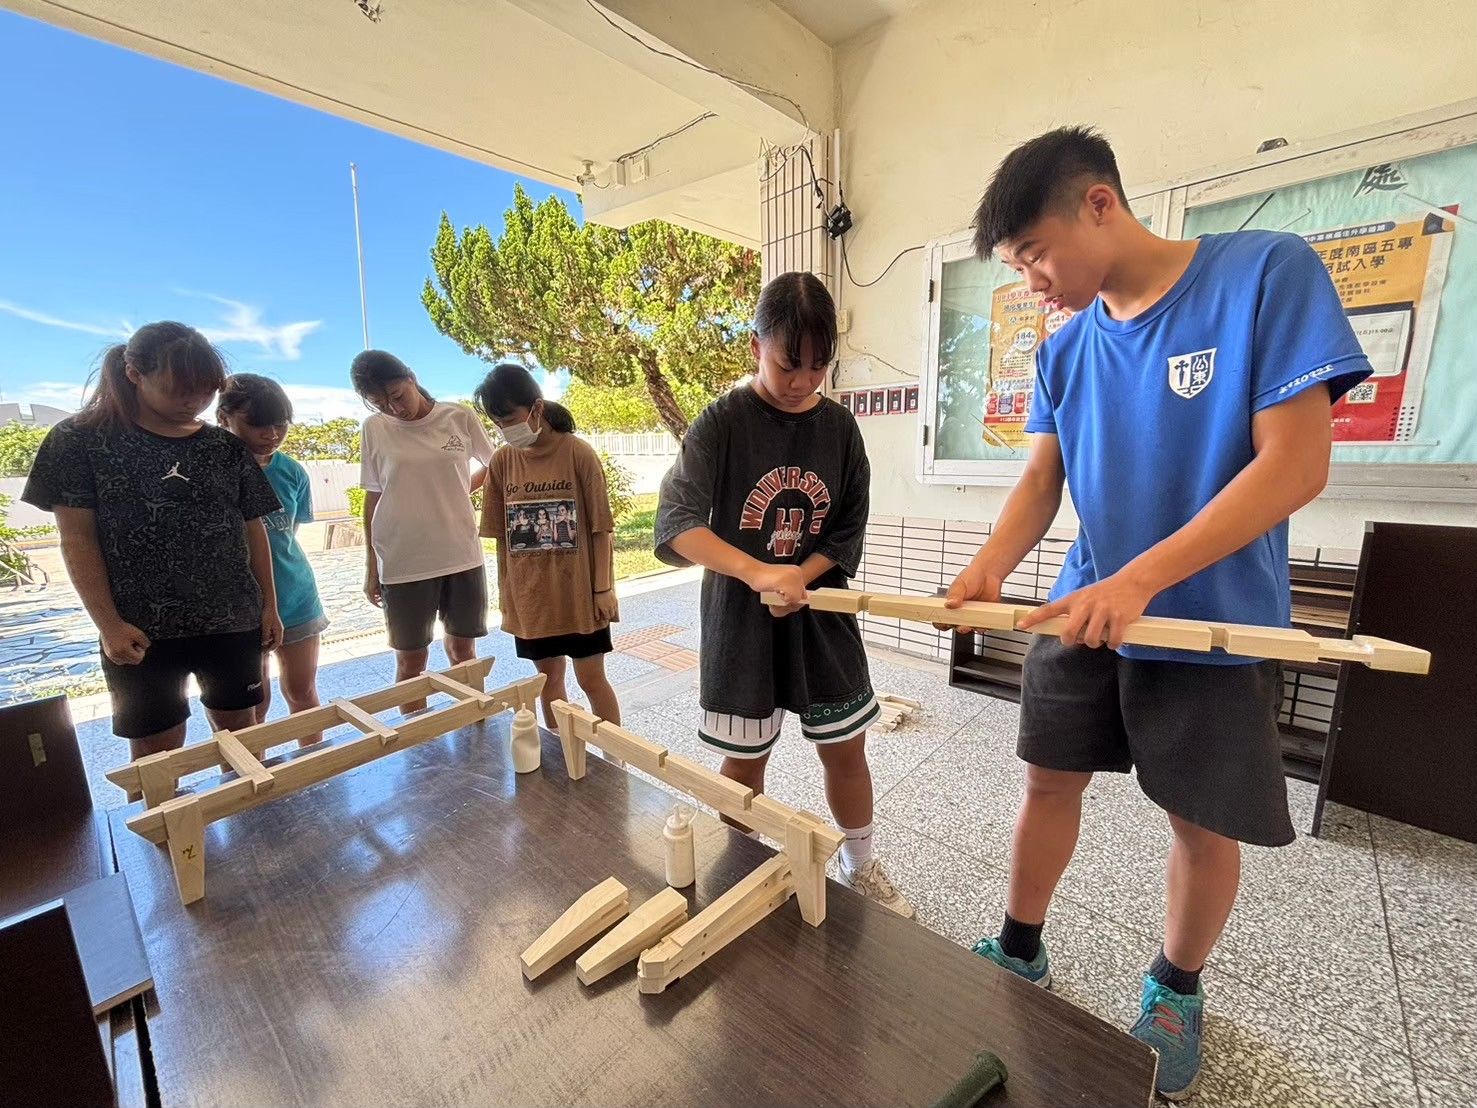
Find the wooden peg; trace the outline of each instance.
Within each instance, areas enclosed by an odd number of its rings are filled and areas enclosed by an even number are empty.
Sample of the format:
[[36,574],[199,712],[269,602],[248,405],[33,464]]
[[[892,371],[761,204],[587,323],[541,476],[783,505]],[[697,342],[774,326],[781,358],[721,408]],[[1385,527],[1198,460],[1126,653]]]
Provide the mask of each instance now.
[[798,815],[789,821],[786,828],[785,851],[790,860],[796,896],[802,918],[806,923],[817,926],[824,921],[826,914],[826,885],[825,862],[815,861],[815,834],[812,822]]
[[189,904],[204,897],[205,888],[205,862],[204,821],[199,800],[193,796],[185,796],[166,801],[160,808],[166,829],[167,845],[182,904]]
[[584,894],[521,954],[520,961],[525,978],[533,980],[604,931],[628,912],[629,891],[618,879],[610,877]]
[[577,977],[585,985],[591,985],[638,957],[645,950],[656,944],[672,929],[687,920],[687,899],[672,888],[666,888],[644,903],[581,955],[576,961]]
[[553,701],[552,707],[555,717],[565,762],[567,776],[572,780],[579,780],[586,775],[586,744],[576,733],[575,709],[564,700]]

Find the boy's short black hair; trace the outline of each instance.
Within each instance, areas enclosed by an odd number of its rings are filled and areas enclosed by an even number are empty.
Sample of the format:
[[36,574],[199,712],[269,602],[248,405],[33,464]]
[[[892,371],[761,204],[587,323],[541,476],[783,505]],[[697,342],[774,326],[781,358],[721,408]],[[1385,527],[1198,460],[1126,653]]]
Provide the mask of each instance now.
[[1126,207],[1127,201],[1113,150],[1098,130],[1079,125],[1052,130],[1013,149],[999,165],[976,211],[974,246],[977,257],[986,259],[999,244],[1013,238],[1050,211],[1071,211],[1089,186],[1100,183],[1112,186]]

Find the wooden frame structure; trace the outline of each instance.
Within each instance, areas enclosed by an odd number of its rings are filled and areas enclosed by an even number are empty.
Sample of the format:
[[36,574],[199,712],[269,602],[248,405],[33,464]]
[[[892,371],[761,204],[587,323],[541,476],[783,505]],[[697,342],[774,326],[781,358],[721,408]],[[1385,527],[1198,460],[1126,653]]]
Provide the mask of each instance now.
[[[845,838],[813,813],[791,808],[647,740],[564,701],[552,703],[569,778],[577,781],[586,775],[586,747],[590,744],[711,806],[720,813],[782,844],[782,852],[750,874],[686,923],[659,909],[651,909],[663,925],[679,925],[639,955],[638,980],[640,992],[658,993],[712,956],[795,895],[803,920],[816,927],[826,918],[826,866]],[[608,961],[634,944],[634,936],[621,936],[587,965],[585,972],[614,970]],[[652,940],[663,928],[645,918],[636,934]]]
[[[107,777],[131,795],[142,794],[147,809],[126,821],[129,830],[155,843],[167,843],[182,903],[189,904],[205,896],[205,825],[295,792],[336,775],[504,711],[534,707],[546,679],[540,674],[487,694],[482,687],[494,659],[486,658],[466,662],[439,673],[424,674],[371,693],[295,713],[285,718],[236,731],[221,731],[205,742],[148,756],[108,772]],[[341,724],[349,724],[363,733],[359,738],[333,743],[325,742],[264,762],[266,750]],[[455,704],[391,726],[373,715],[439,692],[452,696]],[[218,766],[224,771],[218,781],[180,796],[175,795],[181,777]]]
[[[1124,639],[1125,644],[1208,653],[1216,649],[1240,656],[1299,662],[1356,662],[1372,669],[1426,675],[1430,665],[1429,651],[1373,636],[1356,635],[1349,639],[1316,637],[1303,630],[1145,616],[1127,626]],[[817,610],[871,615],[983,630],[1016,631],[1047,635],[1061,634],[1067,619],[1059,616],[1022,630],[1020,620],[1037,609],[1028,605],[969,600],[958,608],[946,608],[944,598],[863,592],[844,589],[821,588],[810,591],[806,603]],[[760,600],[768,606],[783,607],[787,603],[776,593],[763,593]]]

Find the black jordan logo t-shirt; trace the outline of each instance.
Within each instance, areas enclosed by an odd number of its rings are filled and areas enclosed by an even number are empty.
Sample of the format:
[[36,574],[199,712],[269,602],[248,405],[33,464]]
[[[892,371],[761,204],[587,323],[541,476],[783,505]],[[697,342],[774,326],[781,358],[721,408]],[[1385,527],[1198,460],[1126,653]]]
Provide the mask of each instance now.
[[42,444],[21,499],[47,512],[59,506],[92,510],[115,604],[121,617],[155,640],[242,631],[261,625],[262,597],[250,568],[245,523],[281,507],[262,470],[239,438],[211,424],[184,438],[162,437],[132,425],[108,430],[80,426],[70,418],[53,427]]

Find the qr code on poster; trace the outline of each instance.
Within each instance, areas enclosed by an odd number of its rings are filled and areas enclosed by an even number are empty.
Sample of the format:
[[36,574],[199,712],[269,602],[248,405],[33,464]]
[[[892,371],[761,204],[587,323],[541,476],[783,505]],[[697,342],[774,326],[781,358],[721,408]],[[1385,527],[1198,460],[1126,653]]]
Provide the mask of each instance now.
[[1371,380],[1361,383],[1350,390],[1345,397],[1345,401],[1350,404],[1365,404],[1375,402],[1377,394],[1377,384]]

